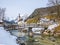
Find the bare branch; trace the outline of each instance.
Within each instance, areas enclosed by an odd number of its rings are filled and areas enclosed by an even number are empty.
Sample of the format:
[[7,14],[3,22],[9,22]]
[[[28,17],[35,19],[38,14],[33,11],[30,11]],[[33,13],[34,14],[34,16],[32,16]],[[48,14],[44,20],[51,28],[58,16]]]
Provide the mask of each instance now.
[[[48,6],[56,6],[54,7],[56,11],[58,18],[60,15],[60,5],[59,7],[60,3],[60,0],[48,0],[48,1],[50,5]],[[52,11],[54,10],[49,10]]]

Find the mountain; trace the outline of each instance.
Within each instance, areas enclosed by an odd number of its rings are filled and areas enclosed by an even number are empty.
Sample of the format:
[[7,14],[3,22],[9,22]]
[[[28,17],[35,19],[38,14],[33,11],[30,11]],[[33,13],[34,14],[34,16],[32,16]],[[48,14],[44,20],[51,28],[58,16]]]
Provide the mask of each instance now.
[[39,17],[50,14],[58,12],[56,10],[56,6],[51,6],[53,7],[49,7],[39,8],[35,9],[34,11],[25,21],[29,19],[33,18],[39,15],[41,16]]

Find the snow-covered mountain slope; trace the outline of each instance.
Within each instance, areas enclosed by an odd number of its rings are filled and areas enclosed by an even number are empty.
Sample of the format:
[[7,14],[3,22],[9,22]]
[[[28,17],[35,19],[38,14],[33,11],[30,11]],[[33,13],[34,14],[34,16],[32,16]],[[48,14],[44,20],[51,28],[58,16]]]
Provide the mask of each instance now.
[[16,37],[11,35],[10,34],[9,32],[5,31],[3,27],[0,27],[0,45],[17,45],[16,42]]

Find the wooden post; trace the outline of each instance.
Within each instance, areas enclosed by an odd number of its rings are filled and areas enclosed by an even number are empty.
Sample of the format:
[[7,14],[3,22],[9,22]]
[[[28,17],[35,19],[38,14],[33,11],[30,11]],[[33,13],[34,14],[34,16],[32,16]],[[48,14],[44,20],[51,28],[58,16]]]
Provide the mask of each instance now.
[[29,37],[33,37],[32,27],[28,27],[28,35]]

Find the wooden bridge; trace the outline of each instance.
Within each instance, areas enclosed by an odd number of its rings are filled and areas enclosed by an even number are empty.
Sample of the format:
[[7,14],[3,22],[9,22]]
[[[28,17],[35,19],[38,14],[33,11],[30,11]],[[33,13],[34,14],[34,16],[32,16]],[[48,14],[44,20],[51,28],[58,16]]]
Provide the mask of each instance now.
[[29,28],[27,27],[37,28],[44,27],[44,26],[38,23],[36,24],[37,23],[33,23],[29,24],[24,24],[17,26],[20,28]]
[[45,25],[44,27],[44,24],[42,25],[38,23],[36,24],[37,23],[32,23],[30,24],[25,24],[17,25],[19,24],[10,25],[6,26],[8,27],[8,30],[17,30],[27,28],[31,27],[34,28],[41,28],[42,27],[43,28],[48,26]]

